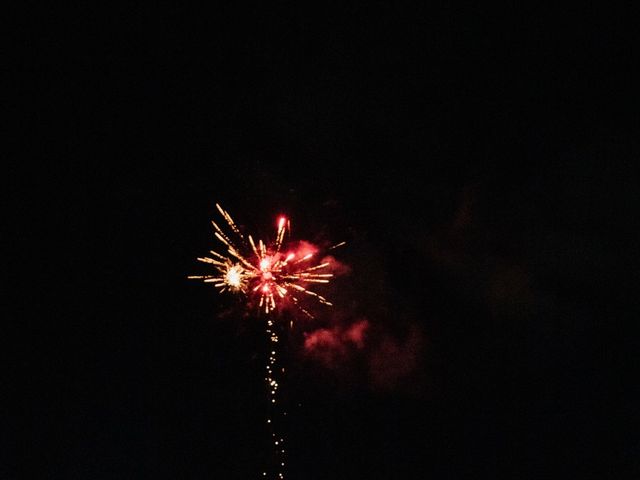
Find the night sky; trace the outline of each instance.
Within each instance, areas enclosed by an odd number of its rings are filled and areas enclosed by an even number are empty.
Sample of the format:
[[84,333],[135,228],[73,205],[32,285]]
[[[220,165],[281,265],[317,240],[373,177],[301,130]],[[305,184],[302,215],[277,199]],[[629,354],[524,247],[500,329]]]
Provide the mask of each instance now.
[[[295,480],[440,479],[640,478],[640,320],[637,304],[640,193],[634,167],[640,157],[636,11],[523,8],[402,7],[374,2],[264,5],[255,7],[157,5],[116,7],[107,2],[104,8],[40,9],[18,17],[11,28],[16,48],[5,71],[16,73],[5,109],[20,133],[6,139],[5,172],[5,325],[18,334],[6,352],[3,397],[18,395],[19,403],[1,414],[0,479],[257,479],[270,454],[265,425],[266,398],[262,382],[266,346],[260,319],[235,298],[185,277],[208,272],[196,259],[217,245],[210,222],[220,202],[246,231],[268,238],[280,213],[291,218],[293,237],[316,243],[347,241],[335,254],[342,272],[323,291],[335,306],[310,305],[317,319],[297,319],[282,345],[288,368],[283,387],[288,408],[286,478]],[[311,344],[318,331],[333,341]]]

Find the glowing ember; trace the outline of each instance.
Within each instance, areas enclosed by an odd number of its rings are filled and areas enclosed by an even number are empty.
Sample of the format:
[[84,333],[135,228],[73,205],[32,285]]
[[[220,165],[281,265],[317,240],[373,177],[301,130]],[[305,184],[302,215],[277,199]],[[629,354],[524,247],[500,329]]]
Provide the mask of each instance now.
[[[229,236],[214,221],[215,237],[226,246],[226,255],[210,251],[211,256],[197,258],[200,262],[212,264],[217,271],[216,275],[189,276],[193,279],[200,279],[205,282],[212,283],[222,291],[229,290],[246,294],[256,292],[259,296],[258,304],[267,313],[275,309],[279,303],[289,299],[296,306],[300,300],[290,292],[299,292],[315,298],[318,302],[328,305],[332,305],[326,298],[306,288],[306,285],[315,283],[326,284],[334,274],[325,273],[330,263],[313,264],[314,252],[282,252],[285,235],[289,229],[289,221],[283,215],[278,220],[275,242],[267,244],[261,240],[256,243],[251,236],[244,237],[229,214],[216,203],[217,208],[233,233]],[[305,314],[310,315],[306,310],[302,309]]]
[[260,261],[260,270],[264,272],[268,272],[271,266],[271,262],[270,259],[266,258],[265,258]]
[[225,275],[225,283],[229,285],[232,289],[241,289],[243,282],[243,277],[242,279],[244,269],[239,265],[235,265],[228,269]]

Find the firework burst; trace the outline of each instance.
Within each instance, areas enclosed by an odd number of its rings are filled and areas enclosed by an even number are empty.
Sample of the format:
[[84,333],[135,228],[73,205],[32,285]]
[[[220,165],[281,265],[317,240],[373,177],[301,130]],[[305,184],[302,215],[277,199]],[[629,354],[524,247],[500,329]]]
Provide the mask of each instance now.
[[[284,248],[285,237],[290,230],[290,222],[284,217],[279,218],[274,242],[266,243],[261,240],[255,241],[250,234],[246,237],[242,234],[230,215],[220,205],[216,204],[217,208],[232,233],[226,233],[216,222],[212,221],[216,238],[226,247],[226,255],[210,250],[210,256],[198,257],[198,261],[212,265],[217,273],[208,275],[189,276],[190,279],[199,279],[212,284],[223,292],[227,291],[244,294],[249,299],[258,298],[258,305],[265,313],[269,313],[281,305],[291,303],[297,306],[306,315],[311,317],[310,313],[300,306],[301,295],[311,296],[324,305],[332,305],[328,300],[308,287],[313,284],[327,284],[334,275],[328,272],[330,262],[315,263],[317,252],[293,251]],[[345,244],[343,242],[329,248],[328,251]]]
[[[226,254],[210,251],[210,256],[200,257],[198,261],[212,265],[215,270],[215,274],[191,276],[189,278],[211,283],[222,292],[227,291],[243,295],[247,300],[247,306],[258,305],[259,310],[266,314],[265,332],[270,343],[270,349],[264,379],[271,409],[266,421],[271,432],[271,439],[275,462],[270,471],[276,480],[284,480],[285,454],[283,428],[281,424],[286,413],[277,403],[280,387],[279,378],[286,372],[284,367],[279,361],[278,330],[270,313],[280,308],[293,304],[308,317],[314,318],[301,304],[302,295],[308,296],[327,306],[332,305],[326,298],[309,289],[310,285],[328,283],[333,276],[329,271],[330,261],[317,261],[318,251],[302,241],[297,249],[289,248],[285,243],[285,237],[290,230],[290,223],[284,216],[278,219],[275,240],[267,244],[260,239],[256,243],[251,235],[244,236],[231,217],[219,204],[215,205],[231,231],[227,233],[212,220],[216,238],[225,246]],[[326,250],[330,250],[346,244],[342,242]],[[268,477],[265,470],[262,478]]]

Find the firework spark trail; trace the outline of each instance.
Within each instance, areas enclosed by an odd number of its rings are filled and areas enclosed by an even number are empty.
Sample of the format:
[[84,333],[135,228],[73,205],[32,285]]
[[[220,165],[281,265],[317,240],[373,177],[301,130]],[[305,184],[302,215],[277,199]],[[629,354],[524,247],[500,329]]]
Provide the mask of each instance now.
[[[279,338],[277,334],[273,320],[270,317],[267,321],[267,327],[265,330],[270,342],[270,348],[268,360],[266,365],[265,384],[270,399],[269,406],[269,411],[266,422],[269,428],[274,456],[274,462],[272,474],[279,480],[284,479],[285,456],[284,439],[281,423],[282,417],[286,415],[286,410],[279,411],[276,406],[280,385],[278,381],[278,373],[284,374],[284,368],[279,365],[277,355],[279,351],[278,346]],[[262,474],[264,479],[267,475],[266,470]]]
[[[285,369],[278,364],[279,338],[272,314],[280,306],[284,307],[292,305],[309,318],[313,318],[312,314],[301,305],[298,292],[314,298],[320,303],[331,306],[331,302],[317,293],[306,288],[306,284],[327,284],[334,275],[325,271],[330,267],[331,262],[313,263],[317,252],[310,252],[282,251],[285,244],[285,236],[290,230],[290,221],[282,215],[278,220],[275,240],[271,243],[266,243],[259,239],[257,245],[252,236],[247,234],[248,242],[230,215],[217,203],[216,207],[231,231],[232,235],[227,234],[217,223],[211,222],[215,230],[214,235],[226,248],[226,255],[210,250],[210,256],[196,258],[200,262],[212,265],[216,272],[212,275],[194,275],[187,278],[202,280],[207,283],[211,283],[222,292],[228,291],[244,295],[249,308],[255,302],[267,318],[265,332],[269,340],[270,349],[264,378],[269,398],[270,412],[266,422],[270,428],[276,462],[274,474],[277,480],[284,480],[284,440],[279,423],[276,407],[280,385],[278,381],[279,375],[284,373]],[[326,249],[332,250],[345,244],[341,242]],[[266,470],[261,478],[268,476]]]

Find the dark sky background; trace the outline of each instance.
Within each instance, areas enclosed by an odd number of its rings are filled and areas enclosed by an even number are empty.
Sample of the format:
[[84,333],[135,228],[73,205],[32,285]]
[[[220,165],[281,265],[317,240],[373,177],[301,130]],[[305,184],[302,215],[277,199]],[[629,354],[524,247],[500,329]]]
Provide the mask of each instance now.
[[[370,2],[350,7],[340,2],[301,6],[296,3],[252,7],[157,5],[32,11],[14,23],[16,52],[8,70],[18,72],[6,109],[22,134],[7,139],[8,205],[5,270],[9,275],[7,319],[20,333],[8,352],[6,393],[19,395],[19,406],[2,414],[0,479],[257,479],[268,456],[262,382],[264,344],[259,323],[234,300],[185,277],[207,271],[194,260],[215,245],[210,224],[218,201],[249,231],[268,237],[279,212],[291,217],[294,236],[311,242],[348,241],[335,255],[349,270],[324,291],[336,306],[329,312],[319,305],[317,322],[299,321],[287,337],[286,398],[289,406],[287,478],[294,480],[508,478],[640,478],[640,405],[637,290],[638,187],[633,168],[638,159],[637,10],[486,9],[432,6],[410,9]],[[341,339],[341,344],[309,352],[304,341],[320,328]],[[364,323],[363,344],[349,339],[349,328]]]

